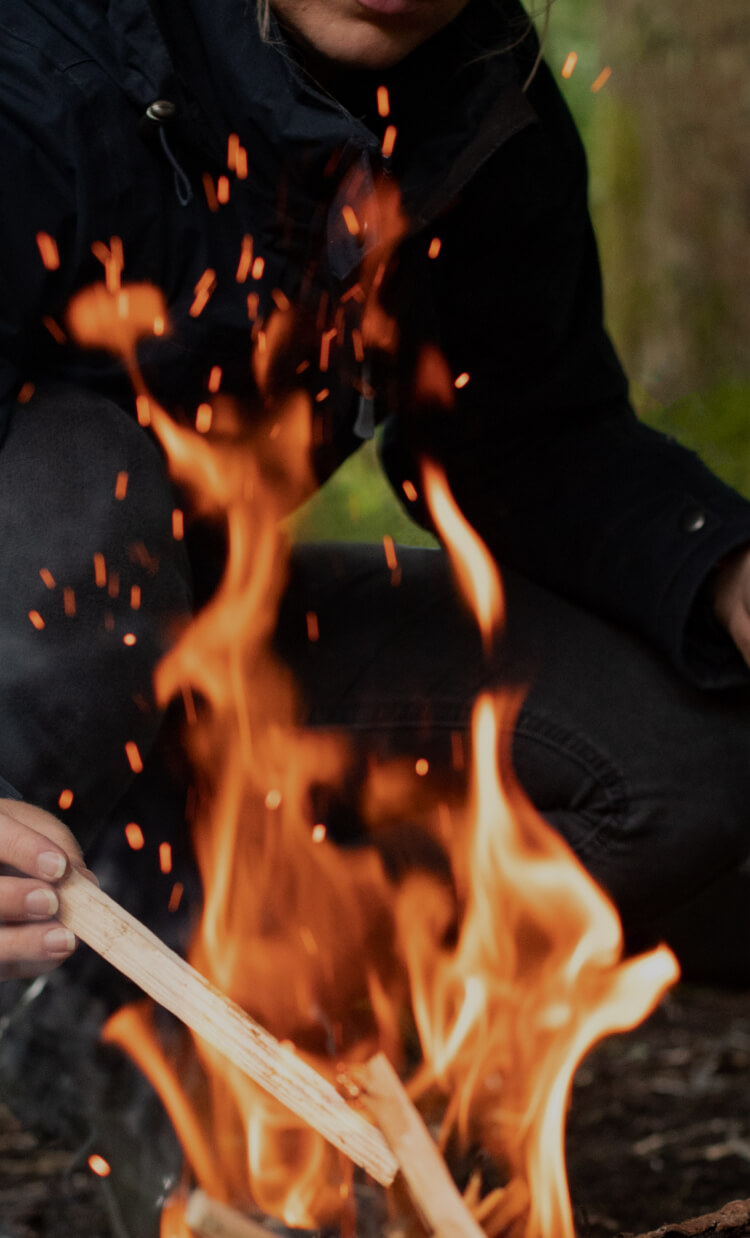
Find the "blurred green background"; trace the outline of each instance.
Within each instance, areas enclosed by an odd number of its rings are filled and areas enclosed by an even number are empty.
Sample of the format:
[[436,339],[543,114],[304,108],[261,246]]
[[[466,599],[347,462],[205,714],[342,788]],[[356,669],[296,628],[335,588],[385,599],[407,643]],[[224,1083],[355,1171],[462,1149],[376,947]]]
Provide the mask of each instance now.
[[[609,328],[630,376],[634,404],[644,420],[680,439],[699,453],[719,475],[750,497],[750,74],[750,29],[743,0],[660,0],[554,0],[546,41],[546,57],[577,120],[589,156],[591,205],[601,251]],[[373,443],[362,448],[293,519],[294,536],[305,539],[377,540],[388,534],[403,544],[430,544],[431,539],[407,519],[380,472]],[[574,71],[563,80],[560,72],[570,52],[577,55]],[[590,88],[606,67],[612,73],[597,92]]]

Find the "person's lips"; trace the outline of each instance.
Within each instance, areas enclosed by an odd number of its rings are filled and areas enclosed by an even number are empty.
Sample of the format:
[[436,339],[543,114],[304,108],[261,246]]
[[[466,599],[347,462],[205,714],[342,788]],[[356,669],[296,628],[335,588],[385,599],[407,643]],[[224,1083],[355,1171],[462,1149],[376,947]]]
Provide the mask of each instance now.
[[361,6],[372,13],[385,18],[394,17],[408,16],[417,12],[427,4],[429,0],[357,0]]

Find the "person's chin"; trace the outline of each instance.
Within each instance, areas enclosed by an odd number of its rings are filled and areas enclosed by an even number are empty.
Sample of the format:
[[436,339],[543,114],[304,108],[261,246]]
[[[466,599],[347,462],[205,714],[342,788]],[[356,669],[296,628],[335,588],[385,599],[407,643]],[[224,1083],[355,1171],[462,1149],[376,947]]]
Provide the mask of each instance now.
[[350,32],[342,32],[335,38],[316,38],[314,49],[316,54],[331,63],[346,68],[368,70],[386,70],[405,58],[425,37],[413,31],[395,28],[384,29],[379,25],[363,22]]

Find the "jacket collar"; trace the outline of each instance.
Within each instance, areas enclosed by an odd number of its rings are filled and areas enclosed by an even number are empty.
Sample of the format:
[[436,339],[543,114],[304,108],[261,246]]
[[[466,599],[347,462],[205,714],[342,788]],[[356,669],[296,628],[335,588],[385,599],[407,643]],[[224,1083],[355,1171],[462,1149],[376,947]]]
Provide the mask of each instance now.
[[[343,74],[335,96],[318,85],[299,64],[273,21],[270,42],[262,40],[250,0],[146,0],[169,54],[171,89],[179,91],[191,138],[223,165],[228,134],[235,131],[248,150],[257,187],[273,197],[284,184],[285,209],[304,214],[312,201],[331,197],[331,166],[339,180],[355,163],[379,166],[383,123],[375,115],[376,88],[381,82],[389,87],[398,137],[392,165],[387,168],[397,176],[407,212],[417,225],[433,217],[456,195],[479,165],[506,139],[536,118],[522,89],[516,46],[529,31],[528,19],[516,0],[473,0],[453,24],[388,72]],[[110,0],[128,11],[138,0]]]

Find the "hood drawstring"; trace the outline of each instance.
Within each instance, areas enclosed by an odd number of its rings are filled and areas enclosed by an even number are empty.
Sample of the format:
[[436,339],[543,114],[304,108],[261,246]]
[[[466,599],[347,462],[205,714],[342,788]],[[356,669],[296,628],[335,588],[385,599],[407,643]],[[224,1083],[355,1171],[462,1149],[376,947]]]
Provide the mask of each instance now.
[[137,126],[138,135],[148,144],[152,144],[157,131],[162,151],[173,170],[175,191],[178,202],[183,207],[188,205],[193,199],[194,194],[189,178],[177,159],[168,141],[166,129],[177,113],[177,106],[170,99],[157,99],[147,107]]
[[159,130],[159,138],[162,149],[174,172],[174,183],[176,196],[180,206],[186,207],[193,199],[193,190],[189,178],[177,160],[169,145],[165,129],[162,126]]

